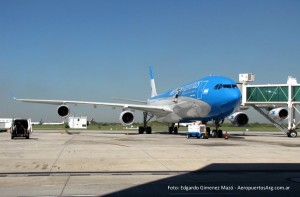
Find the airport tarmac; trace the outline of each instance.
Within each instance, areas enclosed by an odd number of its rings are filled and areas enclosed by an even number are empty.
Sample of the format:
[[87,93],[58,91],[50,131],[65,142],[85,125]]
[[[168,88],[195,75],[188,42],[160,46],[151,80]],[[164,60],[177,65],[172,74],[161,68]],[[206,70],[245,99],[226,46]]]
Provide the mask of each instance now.
[[138,135],[136,131],[44,131],[34,131],[29,140],[22,138],[11,140],[9,132],[0,133],[0,196],[142,196],[179,196],[186,195],[209,196],[267,196],[300,196],[300,137],[294,138],[289,138],[281,132],[247,132],[244,136],[242,132],[229,132],[229,140],[215,138],[203,139],[190,138],[186,139],[184,134],[170,135],[166,132],[156,132],[150,135]]

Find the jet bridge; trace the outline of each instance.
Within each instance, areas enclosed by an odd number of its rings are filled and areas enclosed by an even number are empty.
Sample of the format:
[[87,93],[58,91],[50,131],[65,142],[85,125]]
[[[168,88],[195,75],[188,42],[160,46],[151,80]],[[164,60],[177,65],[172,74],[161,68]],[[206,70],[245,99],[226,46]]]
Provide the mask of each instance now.
[[296,129],[300,123],[296,117],[300,115],[300,110],[297,108],[300,104],[300,84],[298,84],[296,78],[289,76],[286,84],[277,84],[255,85],[251,85],[248,83],[254,81],[254,74],[239,74],[239,85],[242,95],[242,99],[241,108],[246,108],[251,106],[271,122],[279,129],[284,132],[290,137],[296,137],[297,133]]

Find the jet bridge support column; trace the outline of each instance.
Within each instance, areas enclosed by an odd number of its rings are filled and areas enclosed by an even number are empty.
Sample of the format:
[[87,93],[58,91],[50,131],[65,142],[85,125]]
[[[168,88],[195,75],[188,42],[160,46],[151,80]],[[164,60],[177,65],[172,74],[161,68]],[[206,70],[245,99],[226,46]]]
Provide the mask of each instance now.
[[291,99],[292,92],[291,83],[288,83],[288,111],[289,115],[288,120],[288,129],[289,131],[293,129],[292,122],[292,121],[294,118],[294,112],[293,108],[292,103],[291,104],[292,98]]
[[289,115],[288,120],[288,134],[287,132],[288,137],[296,137],[297,135],[297,133],[295,129],[296,129],[295,118],[295,109],[292,105],[291,107],[288,107],[288,111]]
[[289,77],[287,82],[288,84],[288,114],[289,112],[288,121],[288,134],[287,132],[288,137],[295,137],[297,136],[295,120],[296,120],[295,113],[295,108],[292,102],[293,100],[293,96],[292,85],[294,81],[293,82],[293,78]]

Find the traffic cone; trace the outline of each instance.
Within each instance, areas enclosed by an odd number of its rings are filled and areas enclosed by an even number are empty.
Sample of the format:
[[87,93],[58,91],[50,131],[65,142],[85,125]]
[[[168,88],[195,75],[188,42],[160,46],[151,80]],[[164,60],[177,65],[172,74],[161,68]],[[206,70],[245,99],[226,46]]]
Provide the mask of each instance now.
[[225,140],[229,139],[228,138],[227,130],[224,136]]

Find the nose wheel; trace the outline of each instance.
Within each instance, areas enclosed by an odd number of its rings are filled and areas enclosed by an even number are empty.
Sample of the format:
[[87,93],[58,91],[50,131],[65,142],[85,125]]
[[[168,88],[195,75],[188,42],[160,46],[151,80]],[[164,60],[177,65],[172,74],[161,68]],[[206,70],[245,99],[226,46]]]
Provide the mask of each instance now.
[[221,126],[222,123],[223,125],[224,119],[217,119],[213,121],[215,122],[214,123],[216,127],[216,129],[212,131],[212,137],[219,138],[223,138],[223,131],[220,129],[219,129]]
[[288,131],[287,136],[290,137],[294,138],[297,137],[297,131],[293,130],[289,130],[291,131]]

